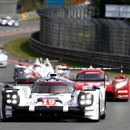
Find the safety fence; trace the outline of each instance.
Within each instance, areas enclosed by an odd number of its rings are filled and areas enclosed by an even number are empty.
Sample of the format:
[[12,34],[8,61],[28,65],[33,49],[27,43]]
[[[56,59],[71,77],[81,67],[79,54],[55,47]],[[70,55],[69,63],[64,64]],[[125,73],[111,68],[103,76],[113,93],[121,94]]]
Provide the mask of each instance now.
[[42,9],[38,9],[37,12],[40,16],[49,16],[58,17],[67,18],[65,17],[70,18],[83,18],[81,19],[85,18],[98,17],[99,13],[99,10],[95,8],[88,3],[83,3],[83,4],[68,6],[57,6],[57,7],[55,6],[50,8]]
[[130,30],[130,26],[126,24],[126,21],[119,20],[101,19],[93,19],[95,18],[90,19],[86,18],[82,19],[76,18],[60,18],[44,16],[45,17],[41,17],[41,24],[39,38],[40,41],[47,44],[55,47],[59,47],[67,49],[79,50],[86,51],[101,52],[113,54],[126,55],[130,55],[130,36],[129,38]]
[[117,55],[104,53],[95,52],[89,51],[75,50],[71,49],[67,49],[60,47],[55,47],[44,43],[39,41],[39,32],[35,32],[37,33],[33,33],[30,37],[30,44],[29,44],[31,49],[41,55],[41,56],[54,58],[57,59],[59,58],[60,59],[77,63],[81,63],[83,65],[93,65],[99,67],[105,66],[109,67],[113,67],[118,66],[118,67],[122,66],[126,69],[130,69],[130,57],[128,56]]
[[[34,50],[42,55],[44,55],[54,57],[58,57],[66,60],[78,62],[87,64],[88,62],[89,66],[92,61],[94,65],[101,66],[120,66],[122,65],[128,68],[129,68],[130,64],[130,36],[129,38],[130,30],[130,26],[128,22],[124,20],[114,20],[106,19],[92,18],[98,16],[98,10],[95,14],[96,11],[89,5],[88,5],[81,4],[83,5],[79,5],[64,7],[59,7],[48,9],[38,9],[37,12],[41,18],[40,25],[40,31],[37,35],[36,40],[35,38],[35,34],[32,35],[31,40],[30,47]],[[88,9],[89,6],[92,8],[89,11]]]

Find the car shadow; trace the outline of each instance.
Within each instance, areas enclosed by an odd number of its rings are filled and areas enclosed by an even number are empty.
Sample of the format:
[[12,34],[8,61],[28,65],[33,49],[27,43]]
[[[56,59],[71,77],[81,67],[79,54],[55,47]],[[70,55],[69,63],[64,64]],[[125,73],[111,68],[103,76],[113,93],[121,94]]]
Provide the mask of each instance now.
[[59,122],[72,123],[74,122],[79,123],[88,123],[86,122],[91,123],[95,123],[97,122],[89,119],[78,118],[68,117],[67,118],[63,117],[41,117],[37,116],[39,117],[33,116],[23,116],[21,117],[10,118],[3,120],[0,121],[3,122],[27,122],[25,123],[29,122],[27,123],[32,122],[42,122],[42,123],[46,122],[44,123],[49,122],[54,122],[59,123],[57,122],[61,123]]
[[128,102],[130,100],[126,99],[107,99],[106,102]]

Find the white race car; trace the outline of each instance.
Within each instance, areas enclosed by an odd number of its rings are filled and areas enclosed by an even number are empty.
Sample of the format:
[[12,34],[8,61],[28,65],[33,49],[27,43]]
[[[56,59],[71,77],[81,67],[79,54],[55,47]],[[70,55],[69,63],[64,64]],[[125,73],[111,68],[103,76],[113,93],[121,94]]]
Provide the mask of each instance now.
[[[40,61],[37,57],[35,61],[31,60],[19,60],[22,61],[17,65],[15,65],[14,70],[14,82],[16,86],[17,82],[33,82],[40,78],[44,77],[54,72],[54,70],[48,58],[45,58],[47,59],[43,62],[45,63],[41,63],[44,61],[40,58]],[[27,66],[29,67],[25,66],[26,65],[22,63],[20,63],[23,62],[33,62],[33,65]],[[50,60],[53,62],[59,62],[56,60]]]
[[[27,86],[13,86],[7,85],[1,90],[2,94],[2,100],[1,119],[3,120],[7,118],[18,116],[26,115],[43,116],[43,117],[52,116],[56,117],[59,116],[74,116],[87,119],[98,121],[101,119],[105,119],[106,115],[106,109],[105,86],[90,86],[84,90],[80,91],[82,90],[77,91],[73,81],[70,80],[63,77],[58,77],[55,72],[54,74],[50,74],[50,76],[39,79],[35,82],[31,89]],[[77,78],[78,82],[80,80],[82,81],[82,79],[78,79]],[[83,79],[83,80],[87,81],[87,79]]]
[[0,50],[0,67],[6,67],[8,63],[8,59],[7,52],[2,52],[1,48]]
[[18,27],[20,25],[20,21],[17,19],[12,19],[12,17],[8,16],[6,17],[0,18],[0,25],[5,26],[14,26]]
[[63,76],[67,78],[68,78],[70,74],[70,70],[62,70],[68,68],[67,66],[68,65],[64,63],[64,64],[59,65],[55,66],[55,71],[59,76]]

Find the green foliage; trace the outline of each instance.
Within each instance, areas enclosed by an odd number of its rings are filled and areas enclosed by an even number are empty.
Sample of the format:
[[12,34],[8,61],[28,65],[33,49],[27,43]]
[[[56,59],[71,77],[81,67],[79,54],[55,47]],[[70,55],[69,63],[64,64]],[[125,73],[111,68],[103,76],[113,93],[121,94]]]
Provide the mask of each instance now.
[[[23,11],[26,12],[32,11],[36,9],[35,7],[42,8],[46,8],[47,7],[46,4],[46,0],[19,0],[19,4],[23,6]],[[64,5],[72,5],[77,4],[77,0],[64,0]],[[84,0],[81,0],[82,3]]]
[[130,0],[121,0],[121,2],[125,5],[130,5]]

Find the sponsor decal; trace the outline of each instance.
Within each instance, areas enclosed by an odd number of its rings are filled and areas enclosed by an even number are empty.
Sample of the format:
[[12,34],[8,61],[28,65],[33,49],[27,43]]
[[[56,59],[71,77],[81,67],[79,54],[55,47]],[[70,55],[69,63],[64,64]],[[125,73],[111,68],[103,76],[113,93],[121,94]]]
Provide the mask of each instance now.
[[52,99],[43,99],[42,101],[42,105],[55,105],[56,104],[56,100]]
[[78,86],[80,86],[84,85],[84,83],[78,83]]
[[96,85],[94,86],[100,86],[102,84],[100,83],[87,83],[87,85],[92,86]]
[[37,102],[31,101],[27,101],[27,104],[35,104]]
[[67,101],[69,102],[64,103],[64,105],[72,105],[74,103],[71,101]]
[[125,80],[120,79],[116,79],[116,81],[124,82],[123,81]]
[[88,86],[82,86],[82,88],[83,90],[88,88]]
[[110,82],[106,82],[105,85],[111,85],[113,83]]
[[128,93],[128,91],[126,90],[118,90],[118,93]]
[[128,95],[118,95],[118,97],[128,97]]
[[42,99],[54,99],[58,100],[60,98],[56,97],[42,97]]

